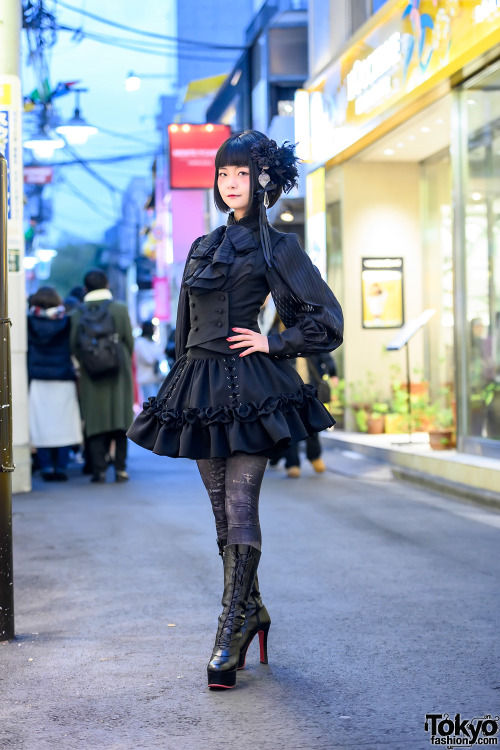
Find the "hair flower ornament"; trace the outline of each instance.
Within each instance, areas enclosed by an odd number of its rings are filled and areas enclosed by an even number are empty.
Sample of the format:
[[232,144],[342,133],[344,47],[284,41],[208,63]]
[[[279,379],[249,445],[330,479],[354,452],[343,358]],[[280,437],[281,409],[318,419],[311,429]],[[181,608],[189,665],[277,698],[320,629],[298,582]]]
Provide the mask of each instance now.
[[263,139],[253,146],[251,150],[251,157],[261,171],[259,183],[265,192],[280,187],[284,193],[290,192],[298,183],[298,172],[297,165],[300,161],[294,151],[296,144],[285,141],[280,148],[273,139]]
[[278,148],[276,141],[263,137],[250,150],[251,158],[259,171],[258,180],[260,187],[255,193],[260,203],[259,220],[261,240],[265,258],[268,265],[272,266],[272,250],[268,227],[266,210],[270,204],[270,193],[277,190],[273,203],[277,200],[281,192],[287,193],[298,185],[298,172],[297,165],[300,161],[294,152],[295,145],[286,141]]

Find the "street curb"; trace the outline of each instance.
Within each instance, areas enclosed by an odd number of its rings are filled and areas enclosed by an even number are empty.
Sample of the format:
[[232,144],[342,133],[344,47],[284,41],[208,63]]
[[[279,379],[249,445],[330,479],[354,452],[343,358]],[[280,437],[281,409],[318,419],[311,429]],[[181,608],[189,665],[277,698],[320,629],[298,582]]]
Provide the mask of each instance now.
[[448,495],[452,495],[466,501],[498,510],[500,510],[500,495],[489,491],[471,487],[466,485],[405,467],[397,466],[391,466],[392,473],[396,479],[419,485]]
[[333,438],[325,438],[321,436],[322,447],[327,450],[351,450],[358,453],[373,462],[389,466],[395,479],[430,489],[479,506],[488,507],[500,511],[500,494],[488,490],[475,487],[407,467],[392,462],[385,450],[355,444],[351,442],[337,441]]

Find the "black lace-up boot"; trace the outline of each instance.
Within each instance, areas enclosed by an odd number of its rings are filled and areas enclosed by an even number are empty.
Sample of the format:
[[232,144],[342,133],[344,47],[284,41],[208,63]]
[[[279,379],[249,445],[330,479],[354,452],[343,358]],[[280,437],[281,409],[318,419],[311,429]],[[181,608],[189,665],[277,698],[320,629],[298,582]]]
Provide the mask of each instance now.
[[[260,663],[268,664],[267,647],[268,635],[271,623],[271,619],[266,607],[263,603],[259,588],[258,575],[256,574],[247,605],[240,646],[240,656],[238,665],[238,669],[243,669],[245,665],[246,655],[248,649],[254,637],[258,634],[260,646]],[[219,553],[222,559],[224,558],[224,549],[226,545],[226,539],[217,539],[217,544],[219,549]]]
[[223,611],[219,617],[219,623],[212,656],[207,668],[208,680],[209,687],[218,688],[233,688],[236,683],[236,674],[240,657],[240,646],[245,618],[245,612],[260,558],[260,551],[253,546],[241,545],[226,545],[224,552],[224,590],[222,600]]

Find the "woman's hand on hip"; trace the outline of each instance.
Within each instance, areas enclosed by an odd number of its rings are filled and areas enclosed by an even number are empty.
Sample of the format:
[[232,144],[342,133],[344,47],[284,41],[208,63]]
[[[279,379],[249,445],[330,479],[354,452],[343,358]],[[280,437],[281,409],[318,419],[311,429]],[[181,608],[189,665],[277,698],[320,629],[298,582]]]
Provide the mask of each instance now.
[[267,336],[249,329],[243,328],[234,328],[231,330],[238,334],[227,338],[231,349],[249,347],[239,354],[240,358],[257,351],[267,353],[269,352],[269,344]]

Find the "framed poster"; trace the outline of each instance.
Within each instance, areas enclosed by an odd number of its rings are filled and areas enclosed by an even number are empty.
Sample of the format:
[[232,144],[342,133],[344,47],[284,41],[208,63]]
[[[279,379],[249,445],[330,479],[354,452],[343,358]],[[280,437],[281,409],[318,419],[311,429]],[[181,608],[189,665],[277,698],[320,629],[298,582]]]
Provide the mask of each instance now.
[[362,257],[362,327],[368,329],[381,329],[400,328],[404,323],[403,276],[403,258],[382,258]]

